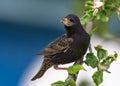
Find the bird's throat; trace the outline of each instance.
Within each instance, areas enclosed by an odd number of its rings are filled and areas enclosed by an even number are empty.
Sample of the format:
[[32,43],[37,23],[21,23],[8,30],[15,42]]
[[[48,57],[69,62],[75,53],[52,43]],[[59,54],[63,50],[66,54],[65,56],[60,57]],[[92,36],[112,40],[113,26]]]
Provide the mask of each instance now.
[[77,28],[69,27],[65,27],[67,32],[67,36],[70,37],[75,34],[77,33],[81,34],[85,31],[81,28]]
[[68,38],[69,37],[73,36],[72,35],[76,33],[75,30],[74,30],[70,28],[66,28]]

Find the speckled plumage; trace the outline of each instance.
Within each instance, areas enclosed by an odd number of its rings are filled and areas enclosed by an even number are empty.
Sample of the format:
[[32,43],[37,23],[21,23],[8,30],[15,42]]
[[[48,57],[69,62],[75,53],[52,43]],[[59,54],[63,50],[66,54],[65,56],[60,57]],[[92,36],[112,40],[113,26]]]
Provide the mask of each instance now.
[[47,69],[54,65],[65,64],[72,62],[74,62],[82,58],[86,52],[90,42],[90,37],[83,28],[78,17],[77,16],[73,14],[69,14],[69,15],[62,19],[61,21],[64,25],[67,33],[63,35],[51,43],[42,51],[37,55],[42,55],[44,56],[44,60],[41,68],[37,74],[31,79],[34,80],[41,77],[45,72]]

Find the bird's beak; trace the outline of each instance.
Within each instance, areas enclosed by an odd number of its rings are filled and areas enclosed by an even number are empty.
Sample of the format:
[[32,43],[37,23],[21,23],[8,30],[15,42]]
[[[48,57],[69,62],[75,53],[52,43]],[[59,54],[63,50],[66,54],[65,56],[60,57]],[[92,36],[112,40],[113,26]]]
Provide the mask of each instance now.
[[64,18],[59,21],[64,24],[68,22],[68,19],[66,18]]
[[66,26],[72,26],[73,24],[74,23],[70,22],[68,18],[64,18],[59,21]]

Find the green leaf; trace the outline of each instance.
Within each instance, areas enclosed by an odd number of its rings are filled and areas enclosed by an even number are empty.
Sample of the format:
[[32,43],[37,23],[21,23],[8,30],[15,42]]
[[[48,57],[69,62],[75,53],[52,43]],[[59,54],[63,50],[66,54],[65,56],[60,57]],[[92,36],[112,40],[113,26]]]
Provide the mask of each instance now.
[[109,57],[106,58],[108,58],[110,63],[112,63],[114,60],[115,62],[118,56],[118,55],[115,51],[115,54],[107,56]]
[[105,4],[105,9],[115,9],[116,7],[116,5],[114,3],[110,2]]
[[100,14],[97,14],[96,18],[95,16],[96,20],[98,20],[102,17],[101,16]]
[[106,55],[106,57],[102,59],[102,61],[97,65],[99,66],[97,66],[99,70],[105,71],[109,73],[110,73],[108,70],[112,62],[116,60],[117,56],[117,55],[116,51],[114,55],[108,55],[110,56]]
[[98,64],[98,69],[102,71],[108,71],[108,69],[110,66],[110,62],[107,60],[102,60],[104,61]]
[[69,80],[64,81],[66,82],[60,81],[58,81],[50,85],[53,86],[76,86],[76,84],[74,80],[73,79],[69,79]]
[[50,85],[53,86],[68,86],[62,81],[58,81],[52,84]]
[[96,8],[93,12],[93,15],[96,16],[99,10],[97,9]]
[[113,57],[112,56],[112,61],[116,61],[116,60],[118,56],[117,52],[115,50]]
[[96,86],[100,86],[98,85],[101,84],[103,81],[103,71],[96,71],[93,75],[92,77],[96,85]]
[[97,56],[99,60],[101,60],[106,57],[107,57],[108,53],[107,50],[101,48],[103,47],[100,45],[96,46],[95,48],[97,52]]
[[98,59],[96,57],[93,53],[89,53],[86,55],[86,59],[85,62],[87,65],[93,67],[91,68],[95,68],[96,67],[98,63]]
[[86,7],[91,6],[95,5],[94,4],[93,1],[86,1],[85,4]]
[[98,52],[98,50],[103,48],[102,47],[101,45],[98,45],[94,47],[96,51],[97,50]]
[[114,55],[115,57],[115,61],[117,59],[118,55],[116,51],[113,53],[115,53]]
[[106,22],[110,21],[109,20],[109,17],[105,16],[102,16],[101,19],[101,21]]
[[69,67],[68,70],[69,74],[76,74],[81,70],[85,70],[85,69],[82,65],[76,64],[74,65]]
[[83,25],[87,24],[89,22],[94,18],[92,14],[93,13],[89,11],[85,11],[89,13],[85,13],[83,17],[80,18],[80,20],[82,24]]
[[107,51],[103,49],[99,49],[97,52],[97,56],[99,59],[100,60],[106,57],[108,53],[107,52]]
[[67,84],[67,86],[76,86],[76,84],[74,80],[73,79],[70,79],[65,81]]

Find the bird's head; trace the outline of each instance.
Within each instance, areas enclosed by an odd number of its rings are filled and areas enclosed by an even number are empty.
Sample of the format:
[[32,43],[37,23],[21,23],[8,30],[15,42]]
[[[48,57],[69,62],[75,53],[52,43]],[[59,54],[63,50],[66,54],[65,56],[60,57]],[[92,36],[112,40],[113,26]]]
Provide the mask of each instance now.
[[61,19],[61,21],[60,22],[64,24],[65,27],[71,27],[76,26],[80,24],[80,20],[79,19],[76,15],[72,14],[70,14],[65,17],[66,18]]

